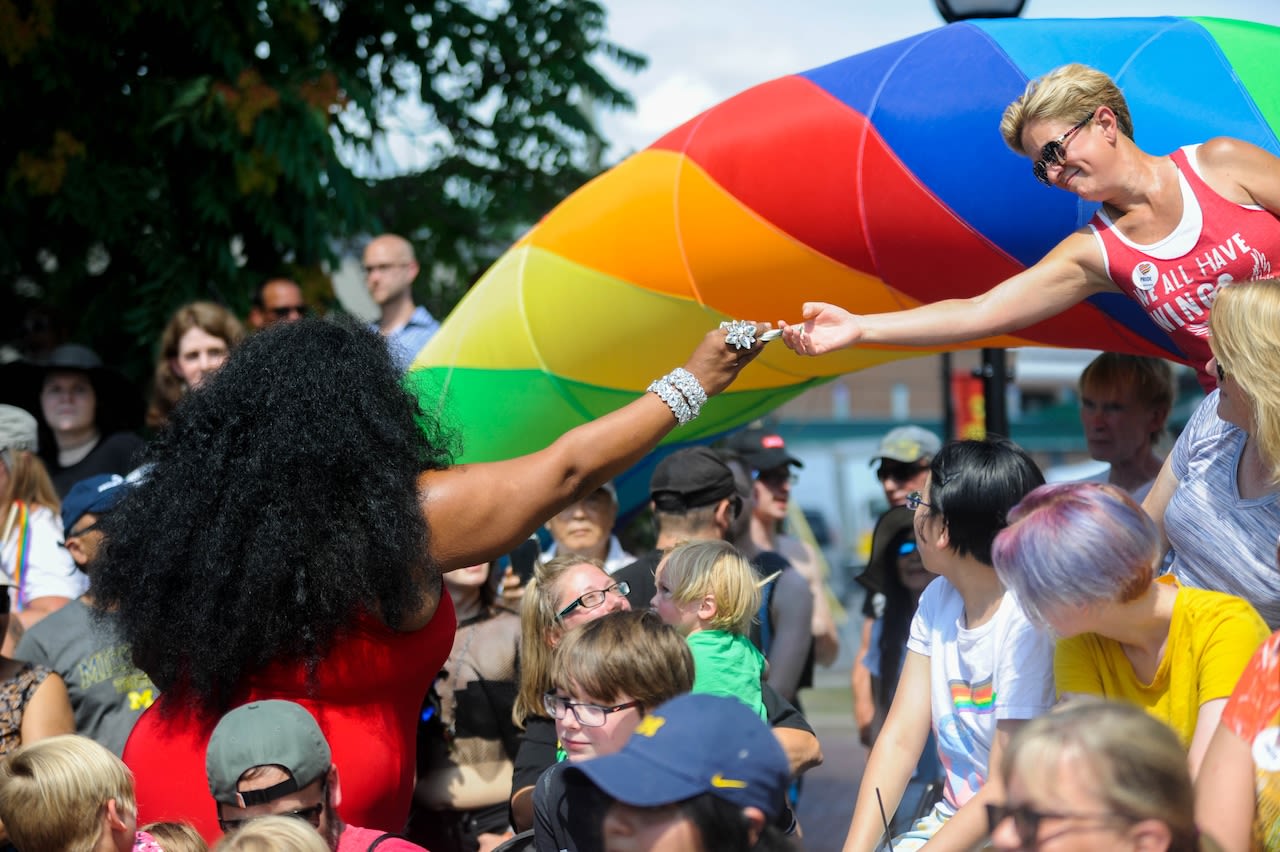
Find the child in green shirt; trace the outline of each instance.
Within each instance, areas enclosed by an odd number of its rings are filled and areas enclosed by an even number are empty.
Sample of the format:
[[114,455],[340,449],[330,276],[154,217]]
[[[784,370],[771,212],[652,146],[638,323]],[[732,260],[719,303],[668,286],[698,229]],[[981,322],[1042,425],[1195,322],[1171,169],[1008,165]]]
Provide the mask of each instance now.
[[748,638],[750,623],[760,606],[760,593],[756,572],[736,548],[726,542],[709,540],[685,543],[673,548],[664,558],[655,572],[656,593],[651,604],[663,621],[673,626],[686,637],[695,663],[694,692],[737,698],[765,719],[767,715],[762,702],[761,688],[765,659]]

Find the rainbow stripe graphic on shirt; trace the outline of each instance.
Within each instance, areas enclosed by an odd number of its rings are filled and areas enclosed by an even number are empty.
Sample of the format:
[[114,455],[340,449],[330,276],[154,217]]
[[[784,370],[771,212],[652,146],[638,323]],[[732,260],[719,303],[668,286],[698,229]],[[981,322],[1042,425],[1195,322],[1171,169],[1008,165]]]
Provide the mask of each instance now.
[[995,696],[992,679],[989,677],[972,685],[962,680],[953,680],[949,682],[953,706],[960,712],[976,713],[983,714],[991,713],[994,709]]

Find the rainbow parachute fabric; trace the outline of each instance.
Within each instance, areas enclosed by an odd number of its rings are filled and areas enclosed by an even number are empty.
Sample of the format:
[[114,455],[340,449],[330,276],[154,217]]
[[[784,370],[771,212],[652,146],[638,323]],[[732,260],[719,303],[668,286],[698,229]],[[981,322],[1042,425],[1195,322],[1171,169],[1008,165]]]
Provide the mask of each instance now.
[[[1028,161],[1006,149],[998,130],[1002,110],[1036,77],[1068,61],[1088,64],[1111,74],[1128,98],[1138,146],[1155,154],[1220,135],[1238,137],[1279,155],[1280,89],[1274,70],[1280,29],[1225,19],[1164,17],[1147,19],[983,21],[949,25],[809,71],[758,85],[704,112],[582,187],[538,223],[485,274],[416,359],[408,381],[425,405],[462,430],[465,462],[504,458],[541,448],[568,429],[631,401],[656,377],[681,364],[704,333],[723,319],[798,320],[804,301],[829,301],[863,314],[980,293],[1034,262],[1091,215],[1095,207],[1034,180]],[[817,358],[801,358],[775,342],[694,422],[673,432],[670,442],[704,440],[761,415],[816,383],[847,372],[936,350],[861,347]],[[1013,335],[971,342],[970,347],[1039,345],[1105,349],[1181,359],[1183,355],[1136,304],[1119,295],[1103,295]]]

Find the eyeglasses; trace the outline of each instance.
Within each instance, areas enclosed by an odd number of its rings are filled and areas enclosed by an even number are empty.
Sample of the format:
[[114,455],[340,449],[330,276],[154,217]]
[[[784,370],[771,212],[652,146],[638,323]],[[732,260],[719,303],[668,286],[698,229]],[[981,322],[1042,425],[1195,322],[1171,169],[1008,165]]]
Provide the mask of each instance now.
[[882,461],[876,472],[877,479],[882,482],[892,479],[898,482],[905,482],[917,476],[927,469],[927,465],[911,464],[888,461]]
[[1042,839],[1037,838],[1041,821],[1045,819],[1068,819],[1085,820],[1095,822],[1113,822],[1122,820],[1117,815],[1104,813],[1086,814],[1062,812],[1038,811],[1025,805],[1012,807],[998,804],[986,804],[989,833],[994,833],[1000,824],[1007,818],[1012,818],[1022,848],[1034,848],[1038,845],[1073,830],[1069,828]]
[[95,530],[99,528],[102,520],[99,520],[78,529],[76,529],[66,535],[67,539],[78,537]]
[[556,619],[561,620],[576,608],[593,609],[603,604],[610,592],[615,592],[620,596],[625,597],[630,591],[629,584],[625,582],[620,582],[601,590],[592,590],[583,594],[573,601],[557,614]]
[[93,523],[85,526],[79,529],[65,534],[63,540],[57,541],[57,546],[66,550],[70,540],[84,536],[86,534],[99,528],[100,522],[96,521]]
[[933,505],[923,500],[922,495],[920,491],[913,491],[906,497],[906,508],[914,511],[921,506],[931,509],[935,509]]
[[898,555],[901,557],[907,556],[917,551],[917,547],[916,542],[912,541],[906,541],[898,546]]
[[1093,110],[1087,117],[1060,136],[1048,142],[1042,147],[1039,159],[1035,161],[1032,168],[1035,176],[1040,182],[1047,186],[1053,186],[1048,176],[1048,167],[1052,165],[1062,165],[1065,159],[1065,144],[1069,138],[1087,125],[1095,116],[1097,110]]
[[1220,360],[1215,359],[1215,368],[1218,382],[1221,383],[1225,380],[1227,374]]
[[798,480],[798,476],[790,471],[789,467],[785,466],[782,467],[753,472],[753,479],[767,486],[773,487],[777,487],[783,484],[795,484]]
[[275,319],[285,319],[292,316],[305,317],[309,315],[310,311],[310,307],[305,305],[291,305],[289,306],[280,306],[267,309],[267,312],[271,314]]
[[543,695],[544,708],[554,719],[563,719],[566,713],[571,711],[578,724],[587,727],[601,727],[606,723],[608,715],[628,708],[641,706],[641,701],[632,701],[608,707],[587,703],[574,702],[550,692]]
[[364,265],[363,269],[366,276],[367,277],[375,273],[391,271],[392,269],[408,267],[412,264],[402,262],[400,263],[392,263],[370,264]]
[[224,819],[219,816],[218,822],[224,833],[229,833],[238,829],[250,822],[263,816],[281,816],[303,820],[318,830],[328,797],[327,781],[321,786],[322,800],[315,805],[306,808],[274,814],[264,814],[254,817],[235,819]]

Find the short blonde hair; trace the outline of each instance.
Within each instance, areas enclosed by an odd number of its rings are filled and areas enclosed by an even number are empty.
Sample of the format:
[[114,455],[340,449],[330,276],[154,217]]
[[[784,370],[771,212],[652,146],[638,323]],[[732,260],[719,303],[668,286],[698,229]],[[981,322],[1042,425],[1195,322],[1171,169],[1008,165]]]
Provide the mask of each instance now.
[[324,839],[309,823],[293,817],[281,816],[267,816],[251,820],[236,830],[224,836],[214,848],[214,852],[332,852]]
[[1210,345],[1221,367],[1246,393],[1254,417],[1254,434],[1264,459],[1270,467],[1271,481],[1280,485],[1280,280],[1261,280],[1224,286],[1218,292],[1210,312],[1209,323],[1211,332]]
[[101,838],[103,814],[110,800],[115,800],[117,813],[123,818],[135,815],[137,810],[132,775],[120,759],[103,746],[85,737],[69,734],[46,738],[19,749],[0,762],[0,816],[15,846],[25,852],[90,852]]
[[1115,113],[1120,130],[1126,137],[1133,138],[1133,123],[1126,100],[1114,81],[1106,74],[1088,66],[1075,63],[1059,67],[1028,83],[1023,94],[1006,108],[1000,124],[1000,131],[1007,145],[1016,153],[1027,156],[1039,153],[1022,150],[1022,134],[1027,124],[1032,121],[1063,120],[1073,124],[1082,121],[1100,106],[1107,106]]
[[154,822],[139,828],[144,832],[149,833],[164,852],[208,852],[208,846],[202,837],[191,824],[184,822]]
[[1191,852],[1201,848],[1199,834],[1194,823],[1194,798],[1185,749],[1174,730],[1136,706],[1081,696],[1027,723],[1016,732],[1003,756],[1000,769],[1006,788],[1015,772],[1022,777],[1045,777],[1068,761],[1079,761],[1089,777],[1078,780],[1089,787],[1107,812],[1130,825],[1152,818],[1166,824],[1172,836],[1170,852]]
[[716,602],[716,615],[711,619],[710,627],[746,636],[760,606],[761,596],[757,572],[736,548],[727,542],[716,540],[703,540],[680,544],[668,552],[663,561],[663,582],[670,590],[673,599],[683,604],[692,602],[711,594]]
[[[1103,352],[1085,367],[1079,379],[1079,388],[1082,393],[1088,393],[1090,389],[1115,389],[1127,392],[1128,397],[1150,410],[1164,410],[1166,421],[1175,399],[1175,382],[1172,366],[1168,361],[1157,358],[1108,352]],[[1161,427],[1150,436],[1151,442],[1156,444],[1165,431],[1165,425],[1162,420]]]

